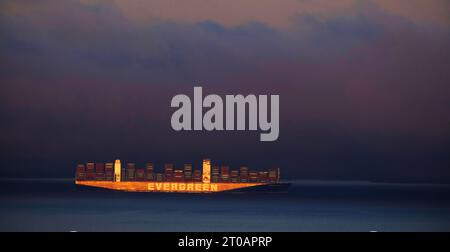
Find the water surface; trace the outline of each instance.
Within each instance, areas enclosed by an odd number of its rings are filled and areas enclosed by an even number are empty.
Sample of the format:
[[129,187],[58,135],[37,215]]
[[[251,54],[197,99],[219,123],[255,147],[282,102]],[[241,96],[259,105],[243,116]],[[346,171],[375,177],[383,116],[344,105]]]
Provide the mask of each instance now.
[[450,185],[412,185],[351,182],[292,181],[292,186],[287,194],[179,194],[157,193],[132,193],[104,190],[85,190],[77,188],[71,179],[0,179],[0,231],[184,231],[365,231],[450,231]]

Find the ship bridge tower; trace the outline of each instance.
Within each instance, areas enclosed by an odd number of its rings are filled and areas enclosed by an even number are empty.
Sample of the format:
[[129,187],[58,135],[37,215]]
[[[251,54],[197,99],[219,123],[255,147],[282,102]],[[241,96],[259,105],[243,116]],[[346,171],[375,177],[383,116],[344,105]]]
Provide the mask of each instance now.
[[114,181],[116,182],[120,182],[121,180],[121,161],[118,159],[116,159],[114,165]]
[[211,180],[210,178],[211,168],[211,164],[210,159],[204,159],[203,162],[203,176],[202,181],[203,183],[207,183],[209,184]]

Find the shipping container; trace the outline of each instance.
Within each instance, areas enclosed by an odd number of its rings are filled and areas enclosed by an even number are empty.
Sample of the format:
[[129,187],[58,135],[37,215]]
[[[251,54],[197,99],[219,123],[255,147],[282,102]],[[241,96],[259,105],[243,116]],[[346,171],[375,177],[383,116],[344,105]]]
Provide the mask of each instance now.
[[161,182],[165,179],[164,178],[163,174],[159,173],[156,173],[156,181]]
[[127,177],[127,181],[134,181],[135,179],[135,164],[133,163],[128,163],[127,166],[127,172],[126,170]]
[[95,169],[97,173],[103,173],[105,171],[105,167],[103,163],[95,163]]
[[114,174],[112,173],[107,172],[109,173],[105,173],[105,180],[108,181],[113,181],[114,179]]
[[147,170],[146,176],[146,180],[149,181],[154,181],[155,179],[155,174],[153,173],[149,173]]
[[109,172],[109,171],[113,172],[114,170],[114,164],[112,163],[106,163],[105,166],[105,172]]
[[145,179],[145,170],[142,168],[136,168],[135,173],[135,180],[140,181],[144,181]]
[[165,164],[164,167],[164,172],[165,180],[169,182],[173,181],[173,164]]
[[268,178],[269,182],[273,182],[271,183],[277,182],[279,177],[277,169],[270,169],[268,174]]
[[230,181],[229,168],[228,166],[221,166],[221,172],[220,176],[221,176],[220,178],[221,182],[228,182]]
[[231,182],[235,183],[239,182],[239,174],[237,170],[232,170],[231,173]]
[[257,182],[258,180],[258,172],[254,171],[250,171],[249,174],[249,182]]
[[258,174],[258,182],[265,183],[269,181],[268,176],[268,172],[266,171],[260,171]]
[[220,170],[218,166],[212,166],[211,169],[211,182],[216,183],[220,182]]
[[95,164],[93,162],[90,162],[86,163],[86,180],[95,180],[96,175],[95,172]]
[[193,171],[192,164],[184,164],[184,171],[187,172],[192,172]]
[[152,174],[152,178],[153,177],[154,169],[154,164],[152,163],[147,163],[146,166],[146,173],[148,174]]
[[87,163],[86,164],[86,173],[94,173],[95,171],[95,164],[93,162],[89,162]]
[[194,182],[202,182],[202,174],[201,170],[195,170],[194,173],[194,179],[193,177]]
[[186,182],[191,182],[193,179],[192,168],[192,164],[184,164],[184,178]]
[[85,166],[82,164],[78,164],[76,170],[76,179],[79,180],[84,180],[86,179]]
[[211,175],[215,175],[220,176],[220,170],[218,166],[212,166],[211,171]]
[[242,182],[246,182],[250,181],[248,179],[249,176],[248,171],[248,167],[244,166],[241,166],[240,169],[240,181]]
[[84,174],[85,170],[85,166],[82,164],[78,164],[77,167],[76,171],[79,172],[83,172]]
[[184,174],[183,170],[175,170],[174,173],[174,181],[177,182],[184,182]]
[[147,163],[145,166],[146,172],[146,176],[147,180],[152,181],[154,180],[155,166],[154,167],[153,163]]
[[95,176],[95,180],[99,180],[100,181],[105,180],[105,172],[104,174],[105,168],[103,163],[95,163],[95,171],[96,175]]
[[114,167],[113,163],[106,163],[105,166],[105,180],[109,181],[113,181],[114,177]]
[[86,180],[95,180],[96,176],[96,173],[94,172],[86,172]]
[[82,172],[78,172],[77,174],[76,172],[76,180],[86,180],[86,173]]

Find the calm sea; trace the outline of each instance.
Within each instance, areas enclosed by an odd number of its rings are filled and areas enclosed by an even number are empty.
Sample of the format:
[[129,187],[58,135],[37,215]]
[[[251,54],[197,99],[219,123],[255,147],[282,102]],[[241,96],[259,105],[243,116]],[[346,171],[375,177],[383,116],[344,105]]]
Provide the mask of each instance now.
[[450,231],[450,185],[411,185],[352,182],[292,181],[292,186],[288,193],[280,194],[182,194],[130,193],[102,190],[89,190],[77,189],[71,179],[1,179],[0,184],[0,231],[364,231]]

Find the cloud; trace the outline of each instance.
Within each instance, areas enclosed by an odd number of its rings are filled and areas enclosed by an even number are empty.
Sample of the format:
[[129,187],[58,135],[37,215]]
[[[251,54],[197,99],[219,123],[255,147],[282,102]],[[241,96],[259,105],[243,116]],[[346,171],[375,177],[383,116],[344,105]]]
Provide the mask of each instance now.
[[[0,114],[4,120],[0,128],[4,157],[82,157],[90,154],[104,157],[111,153],[126,154],[131,158],[142,157],[150,153],[160,158],[183,152],[183,158],[200,157],[206,153],[226,160],[229,156],[258,164],[260,154],[264,153],[275,166],[283,155],[283,166],[292,167],[298,163],[310,168],[289,171],[297,176],[341,176],[365,178],[366,173],[378,178],[389,178],[391,169],[400,177],[406,166],[416,166],[410,173],[417,180],[425,173],[431,180],[449,161],[439,156],[448,150],[450,117],[447,109],[450,105],[448,67],[450,62],[449,33],[441,18],[433,20],[426,15],[408,15],[414,11],[399,13],[398,6],[350,1],[285,1],[274,14],[267,14],[275,2],[262,1],[260,7],[251,9],[251,1],[225,8],[223,12],[210,10],[210,3],[195,11],[188,11],[190,7],[169,9],[171,3],[144,2],[76,1],[3,1],[0,15],[1,24],[0,51]],[[270,146],[260,145],[257,136],[210,134],[191,136],[170,131],[170,98],[177,93],[191,93],[193,84],[205,86],[205,92],[224,94],[229,93],[281,94],[281,125],[280,140]],[[425,13],[435,13],[443,3],[435,2]],[[438,163],[427,172],[426,162]],[[365,171],[355,172],[359,166],[369,166]],[[204,142],[219,144],[205,147]],[[226,15],[236,10],[233,16]]]
[[180,1],[166,0],[116,0],[115,4],[124,16],[133,21],[143,23],[156,19],[187,23],[194,23],[208,20],[212,20],[228,27],[241,25],[250,22],[258,22],[265,23],[272,27],[284,29],[291,26],[290,17],[298,15],[310,15],[327,18],[335,16],[344,15],[357,9],[369,5],[373,5],[387,13],[404,18],[416,23],[426,22],[437,25],[450,26],[450,21],[448,13],[449,3],[445,0],[413,0],[389,1],[391,0],[373,1],[349,0],[334,1],[324,0],[285,0],[281,1],[271,0],[246,0],[236,1],[218,0],[214,1],[202,0]]

